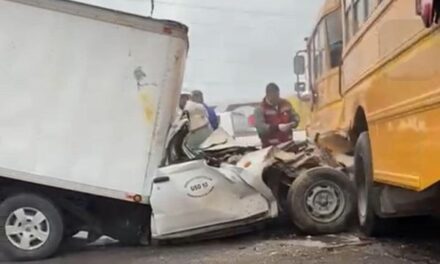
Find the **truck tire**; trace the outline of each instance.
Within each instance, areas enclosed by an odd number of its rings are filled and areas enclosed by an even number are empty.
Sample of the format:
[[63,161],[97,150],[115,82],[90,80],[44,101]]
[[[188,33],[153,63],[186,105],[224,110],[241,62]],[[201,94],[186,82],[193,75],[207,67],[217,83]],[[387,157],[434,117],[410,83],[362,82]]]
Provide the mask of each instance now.
[[365,236],[379,236],[384,234],[387,228],[389,221],[381,218],[376,214],[375,207],[379,205],[379,201],[374,193],[373,169],[371,148],[369,136],[368,132],[363,132],[358,139],[355,149],[355,170],[354,175],[357,194],[357,207],[360,230]]
[[0,246],[1,250],[6,256],[12,260],[26,261],[43,259],[52,256],[57,250],[63,239],[63,220],[60,211],[51,201],[36,194],[19,194],[6,199],[6,200],[0,204]]
[[326,167],[318,167],[305,172],[295,179],[290,188],[288,195],[288,204],[289,214],[292,222],[301,231],[310,235],[315,235],[345,232],[350,226],[354,210],[354,199],[355,195],[354,188],[348,177],[343,173],[335,169]]

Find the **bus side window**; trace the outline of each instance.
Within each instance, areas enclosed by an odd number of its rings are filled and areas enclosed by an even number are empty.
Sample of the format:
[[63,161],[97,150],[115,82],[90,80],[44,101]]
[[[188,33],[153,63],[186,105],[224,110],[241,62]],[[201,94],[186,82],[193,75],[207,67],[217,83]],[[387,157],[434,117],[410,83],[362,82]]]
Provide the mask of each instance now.
[[366,12],[367,12],[366,8],[366,4],[365,1],[367,0],[353,0],[355,1],[353,5],[354,14],[353,23],[353,34],[356,34],[358,31],[360,29],[367,19],[367,17]]
[[314,46],[314,37],[312,34],[310,42],[307,47],[308,51],[309,70],[309,74],[310,82],[312,87],[310,88],[312,89],[315,79],[315,65]]
[[327,69],[328,69],[328,65],[327,60],[328,62],[327,55],[327,39],[326,24],[324,19],[320,24],[318,28],[319,40],[319,47],[318,45],[319,51],[319,76],[320,78]]
[[370,17],[375,9],[376,5],[376,1],[374,0],[365,0],[365,15],[367,19]]
[[353,35],[353,6],[351,0],[345,0],[345,6],[344,4],[345,10],[344,14],[345,28],[345,42],[346,40],[347,44]]
[[319,57],[317,55],[317,36],[316,33],[313,37],[312,44],[312,55],[313,59],[312,63],[313,69],[313,81],[315,81],[317,79],[318,75],[318,59]]
[[314,80],[316,80],[319,78],[322,71],[322,65],[321,52],[320,45],[321,39],[320,41],[319,26],[316,30],[316,31],[313,38],[313,60]]
[[345,0],[344,3],[345,12],[344,13],[345,37],[345,41],[348,42],[351,38],[351,37],[355,35],[372,14],[379,4],[384,1],[378,0]]
[[319,79],[327,68],[327,64],[326,53],[327,49],[326,48],[327,43],[326,42],[326,27],[325,20],[324,20],[319,23],[319,24],[316,29],[313,38],[313,70],[314,74],[313,76],[315,80]]
[[328,15],[326,19],[326,25],[327,35],[329,48],[330,68],[334,68],[340,65],[341,61],[343,46],[343,41],[341,19],[341,14],[340,9]]

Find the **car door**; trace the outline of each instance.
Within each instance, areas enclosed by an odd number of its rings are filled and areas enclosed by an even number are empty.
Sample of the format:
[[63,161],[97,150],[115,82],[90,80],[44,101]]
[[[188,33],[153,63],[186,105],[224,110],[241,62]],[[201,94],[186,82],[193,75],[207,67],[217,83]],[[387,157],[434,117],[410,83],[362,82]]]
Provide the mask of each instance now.
[[220,168],[208,166],[205,160],[196,160],[159,169],[159,173],[154,180],[151,197],[152,215],[152,236],[156,239],[178,238],[195,235],[240,224],[244,221],[251,222],[260,220],[269,216],[271,204],[266,198],[239,176],[243,169],[230,165],[224,165]]

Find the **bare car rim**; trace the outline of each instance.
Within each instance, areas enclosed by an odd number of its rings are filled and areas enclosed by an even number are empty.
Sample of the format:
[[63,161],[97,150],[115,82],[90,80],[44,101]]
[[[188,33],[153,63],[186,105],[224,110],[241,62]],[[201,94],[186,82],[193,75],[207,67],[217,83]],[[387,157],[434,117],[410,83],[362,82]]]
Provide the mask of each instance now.
[[22,250],[34,250],[39,248],[45,244],[49,237],[50,227],[47,217],[40,211],[38,209],[26,207],[27,208],[20,208],[11,213],[6,220],[5,228],[5,232],[8,239],[14,246]]
[[314,184],[307,189],[305,198],[306,212],[314,221],[322,223],[329,223],[334,221],[342,215],[345,207],[345,199],[342,191],[340,187],[336,184],[332,182],[328,181],[319,181]]

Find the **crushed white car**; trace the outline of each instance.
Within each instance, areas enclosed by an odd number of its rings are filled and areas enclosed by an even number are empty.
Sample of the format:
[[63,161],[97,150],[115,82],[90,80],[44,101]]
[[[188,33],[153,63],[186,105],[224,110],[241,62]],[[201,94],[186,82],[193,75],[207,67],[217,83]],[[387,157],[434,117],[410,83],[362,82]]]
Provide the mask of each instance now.
[[254,225],[279,216],[283,213],[289,214],[293,224],[303,232],[309,234],[317,234],[336,233],[345,231],[351,218],[353,210],[354,192],[351,183],[340,165],[328,155],[309,142],[297,144],[293,142],[276,147],[265,148],[260,150],[239,144],[222,129],[217,130],[202,145],[200,150],[194,151],[186,148],[184,141],[187,134],[186,120],[181,120],[170,134],[166,156],[158,175],[154,180],[151,201],[152,208],[151,229],[153,239],[162,240],[196,237],[213,237],[224,236],[247,230]]

